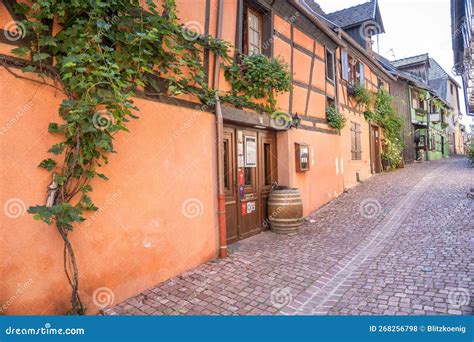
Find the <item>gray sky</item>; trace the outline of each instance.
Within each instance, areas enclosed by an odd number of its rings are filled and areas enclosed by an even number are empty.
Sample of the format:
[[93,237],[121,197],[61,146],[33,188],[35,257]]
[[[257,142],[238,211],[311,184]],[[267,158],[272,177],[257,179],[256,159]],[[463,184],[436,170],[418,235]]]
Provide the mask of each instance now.
[[[379,5],[386,33],[378,35],[379,45],[373,48],[382,55],[390,60],[427,53],[433,58],[452,76],[461,84],[461,79],[453,75],[451,71],[453,64],[453,56],[451,38],[450,0],[379,0]],[[368,0],[316,0],[327,14],[332,12],[366,2]],[[465,113],[464,99],[461,91],[460,100],[462,104],[461,112]],[[464,114],[463,122],[468,124],[473,122]]]

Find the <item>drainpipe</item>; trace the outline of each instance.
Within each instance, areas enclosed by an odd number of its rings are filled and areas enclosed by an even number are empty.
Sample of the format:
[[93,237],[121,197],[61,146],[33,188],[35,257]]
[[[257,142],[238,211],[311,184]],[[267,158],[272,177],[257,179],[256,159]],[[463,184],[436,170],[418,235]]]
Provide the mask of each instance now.
[[[216,124],[217,146],[217,164],[218,186],[218,212],[219,234],[219,255],[222,259],[227,257],[226,225],[225,197],[224,186],[224,173],[223,128],[223,119],[220,101],[217,91],[219,86],[220,64],[220,57],[215,54],[214,67],[213,87],[216,91],[215,101],[216,99]],[[223,0],[219,0],[218,5],[217,30],[216,38],[220,39],[222,35],[223,5],[224,5]]]

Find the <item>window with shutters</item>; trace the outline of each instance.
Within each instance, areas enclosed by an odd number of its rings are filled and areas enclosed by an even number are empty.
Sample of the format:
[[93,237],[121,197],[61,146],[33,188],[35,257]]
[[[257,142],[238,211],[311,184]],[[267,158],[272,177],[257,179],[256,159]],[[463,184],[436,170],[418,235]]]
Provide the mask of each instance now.
[[360,124],[353,122],[351,122],[351,146],[352,160],[361,160],[362,153],[361,140],[361,128]]
[[326,75],[327,79],[333,83],[335,82],[335,70],[334,53],[330,50],[326,48]]

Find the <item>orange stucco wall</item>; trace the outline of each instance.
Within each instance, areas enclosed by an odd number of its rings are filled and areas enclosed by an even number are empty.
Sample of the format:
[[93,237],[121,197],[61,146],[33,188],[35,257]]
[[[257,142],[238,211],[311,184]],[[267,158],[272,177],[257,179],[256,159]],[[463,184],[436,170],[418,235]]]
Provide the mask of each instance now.
[[[117,302],[166,279],[215,257],[217,252],[216,164],[214,114],[136,98],[140,119],[129,123],[130,133],[119,134],[115,143],[117,154],[111,155],[111,163],[103,168],[110,181],[95,181],[93,199],[100,210],[92,215],[71,234],[80,269],[81,296],[92,314],[98,309],[90,300],[96,288],[105,287],[112,289]],[[37,167],[38,163],[47,156],[46,152],[55,139],[47,130],[47,123],[58,120],[57,109],[62,97],[49,87],[25,80],[20,80],[1,70],[0,99],[2,106],[0,143],[2,162],[0,203],[4,206],[1,218],[2,233],[0,303],[11,303],[1,312],[9,314],[42,314],[63,313],[68,306],[68,293],[62,263],[62,243],[55,229],[35,220],[24,210],[30,206],[44,203],[47,186],[51,180],[48,172]],[[29,289],[16,298],[15,294],[26,281]]]
[[[344,190],[343,183],[343,176],[342,155],[340,151],[340,146],[341,140],[339,135],[331,135],[305,130],[291,130],[279,133],[278,138],[278,154],[279,161],[278,166],[279,182],[294,187],[299,188],[302,193],[304,214],[306,216],[312,213],[315,209],[320,207],[341,194]],[[310,145],[310,170],[303,172],[296,172],[295,143]]]

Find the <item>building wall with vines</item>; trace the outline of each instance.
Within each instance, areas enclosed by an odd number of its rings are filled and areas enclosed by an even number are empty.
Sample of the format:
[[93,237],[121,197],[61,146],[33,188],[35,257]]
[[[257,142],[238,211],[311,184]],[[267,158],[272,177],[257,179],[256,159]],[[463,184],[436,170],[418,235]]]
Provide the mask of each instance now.
[[[53,203],[54,212],[45,205],[48,195],[66,180],[53,174],[61,169],[63,152],[83,160],[72,152],[79,139],[62,123],[75,121],[69,114],[80,112],[82,107],[67,107],[77,103],[79,93],[88,101],[89,91],[80,92],[81,84],[74,83],[91,70],[76,65],[84,61],[69,59],[68,50],[83,47],[75,41],[58,55],[46,51],[57,51],[56,41],[46,36],[33,51],[29,41],[12,26],[0,43],[0,101],[6,114],[0,117],[2,158],[7,161],[3,174],[1,198],[5,211],[2,221],[7,248],[3,249],[6,279],[1,296],[15,298],[4,312],[10,314],[49,314],[64,313],[70,305],[70,285],[75,286],[74,280],[65,281],[64,270],[68,268],[66,255],[69,244],[73,245],[78,269],[79,295],[89,314],[101,308],[93,299],[97,291],[104,288],[112,289],[114,303],[216,257],[218,250],[216,187],[217,182],[213,74],[216,53],[222,57],[218,92],[225,108],[237,108],[244,113],[266,118],[279,110],[290,116],[300,115],[301,123],[298,129],[269,125],[268,129],[277,131],[279,183],[301,188],[306,215],[328,202],[356,182],[356,171],[362,171],[362,180],[370,176],[368,125],[357,103],[346,97],[347,89],[341,82],[339,39],[313,23],[310,17],[298,11],[286,1],[269,1],[264,9],[274,30],[265,42],[281,64],[276,65],[264,59],[238,60],[237,68],[234,52],[241,46],[238,20],[241,0],[224,1],[223,38],[229,45],[211,39],[217,34],[217,0],[199,1],[189,7],[189,1],[177,0],[176,5],[179,25],[165,26],[180,39],[179,43],[197,54],[189,56],[180,51],[180,59],[175,61],[165,48],[156,51],[171,59],[159,77],[133,78],[138,82],[131,97],[119,100],[124,116],[94,115],[93,130],[101,139],[93,142],[109,153],[99,156],[100,168],[80,171],[95,176],[76,186],[82,193],[78,207],[71,208],[67,202]],[[271,83],[270,89],[283,89],[277,92],[249,89],[254,83],[238,79],[240,67],[254,71],[255,80],[261,85],[272,80],[251,67],[258,62],[267,70],[282,72],[279,84]],[[351,161],[350,120],[362,125],[363,160],[357,165]],[[295,172],[295,142],[304,142],[311,146],[310,171],[303,174]],[[97,18],[99,40],[110,30],[120,31],[123,18],[112,12],[108,17]],[[67,236],[55,234],[55,228],[34,220],[28,210],[46,223],[53,215],[56,220],[66,219],[58,230],[70,232]],[[0,20],[4,28],[14,20],[23,20],[28,13],[15,15],[2,6]],[[366,77],[368,89],[375,89],[379,71],[366,63]],[[61,31],[61,23],[44,19],[44,30],[56,37]],[[346,126],[336,110],[339,126],[329,120],[328,109],[334,105],[348,120]],[[139,36],[138,41],[154,42],[162,35],[150,29]],[[334,54],[334,80],[327,79],[328,51]],[[95,87],[92,91],[100,99],[107,87]],[[138,66],[151,74],[138,55]],[[118,83],[119,95],[130,89]],[[196,84],[189,88],[189,69]],[[18,291],[19,284],[28,284],[28,291]],[[290,84],[280,66],[286,64]],[[10,52],[12,48],[21,49],[22,56]],[[69,139],[63,144],[59,134],[65,134]],[[100,101],[93,106],[101,114]],[[102,133],[109,130],[114,132],[105,138]],[[159,17],[163,1],[158,1]],[[77,92],[68,93],[69,86]],[[133,108],[126,107],[133,100]],[[94,76],[100,78],[100,69]]]

